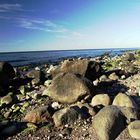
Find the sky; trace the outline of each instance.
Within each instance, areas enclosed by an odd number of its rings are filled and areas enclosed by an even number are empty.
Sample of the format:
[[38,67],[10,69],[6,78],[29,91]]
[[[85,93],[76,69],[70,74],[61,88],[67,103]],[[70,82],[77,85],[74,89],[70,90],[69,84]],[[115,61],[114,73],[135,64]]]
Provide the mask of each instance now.
[[81,49],[90,49],[113,48],[125,48],[140,47],[140,0],[0,0],[0,52],[30,51],[51,50],[58,50]]

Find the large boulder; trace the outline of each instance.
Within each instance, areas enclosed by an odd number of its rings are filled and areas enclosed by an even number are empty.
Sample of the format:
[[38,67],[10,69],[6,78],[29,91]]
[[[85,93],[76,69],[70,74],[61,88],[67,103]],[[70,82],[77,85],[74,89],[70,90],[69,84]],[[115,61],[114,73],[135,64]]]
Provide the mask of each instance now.
[[128,125],[128,129],[130,136],[131,134],[131,137],[138,139],[140,139],[140,120],[137,120],[132,122]]
[[79,74],[91,80],[94,80],[101,75],[101,73],[102,69],[100,64],[94,61],[90,61],[86,59],[82,59],[84,60],[76,60],[72,61],[66,60],[63,62],[61,66],[55,69],[50,72],[54,78],[58,73],[62,72],[66,73],[70,73]]
[[122,114],[120,110],[115,106],[108,106],[106,107],[105,107],[98,112],[93,118],[92,125],[97,134],[97,135],[99,139],[100,140],[115,140],[115,139],[125,127],[124,122],[125,118]]
[[136,108],[136,105],[134,101],[131,97],[124,93],[118,93],[114,100],[113,101],[112,105],[120,106],[124,107],[122,106],[127,107]]
[[93,86],[91,82],[87,79],[82,77],[81,76],[70,73],[62,73],[58,75],[52,80],[52,81],[51,85],[42,93],[45,95],[47,95],[56,101],[63,103],[73,103],[77,101],[78,99],[82,99],[84,96],[89,95],[91,94]]
[[13,68],[9,63],[5,62],[0,62],[0,86],[5,87],[7,87],[9,84],[10,80],[14,78],[15,76],[15,72]]

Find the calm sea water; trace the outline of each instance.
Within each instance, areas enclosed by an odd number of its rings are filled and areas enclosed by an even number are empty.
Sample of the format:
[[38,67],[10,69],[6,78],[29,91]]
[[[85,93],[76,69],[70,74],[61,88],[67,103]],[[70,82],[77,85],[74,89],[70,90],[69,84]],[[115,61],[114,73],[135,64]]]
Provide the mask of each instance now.
[[59,61],[63,60],[61,59],[76,57],[93,57],[101,55],[107,52],[108,53],[110,53],[110,55],[118,55],[123,53],[123,51],[130,50],[131,50],[130,48],[128,49],[96,49],[88,50],[90,49],[84,50],[70,50],[48,51],[30,52],[18,52],[4,53],[0,53],[0,61],[6,61],[13,65],[13,66],[17,66],[30,64],[43,63],[51,63]]

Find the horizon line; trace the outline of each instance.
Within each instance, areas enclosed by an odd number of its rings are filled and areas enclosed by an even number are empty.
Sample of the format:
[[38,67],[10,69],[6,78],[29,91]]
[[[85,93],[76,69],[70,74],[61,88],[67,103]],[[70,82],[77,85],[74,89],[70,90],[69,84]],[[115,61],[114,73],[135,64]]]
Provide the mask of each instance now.
[[120,47],[115,48],[111,47],[112,48],[98,48],[100,49],[96,48],[91,48],[93,49],[89,48],[91,49],[85,48],[87,49],[83,48],[85,49],[77,49],[79,48],[75,49],[65,49],[59,50],[55,49],[51,50],[32,50],[26,51],[28,50],[23,51],[25,50],[21,51],[23,50],[19,51],[6,51],[0,52],[0,54],[9,53],[24,53],[37,52],[45,52],[49,51],[47,52],[58,51],[79,51],[84,50],[82,51],[87,50],[102,50],[115,49],[140,49],[140,47],[122,47],[118,48]]

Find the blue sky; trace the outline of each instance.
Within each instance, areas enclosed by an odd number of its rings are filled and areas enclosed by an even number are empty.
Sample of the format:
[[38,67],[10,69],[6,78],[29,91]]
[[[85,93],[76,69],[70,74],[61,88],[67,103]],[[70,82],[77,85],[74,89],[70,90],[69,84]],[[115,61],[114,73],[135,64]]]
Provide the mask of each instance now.
[[0,0],[0,52],[22,51],[55,50],[80,49],[84,49],[111,48],[140,47],[140,0]]

